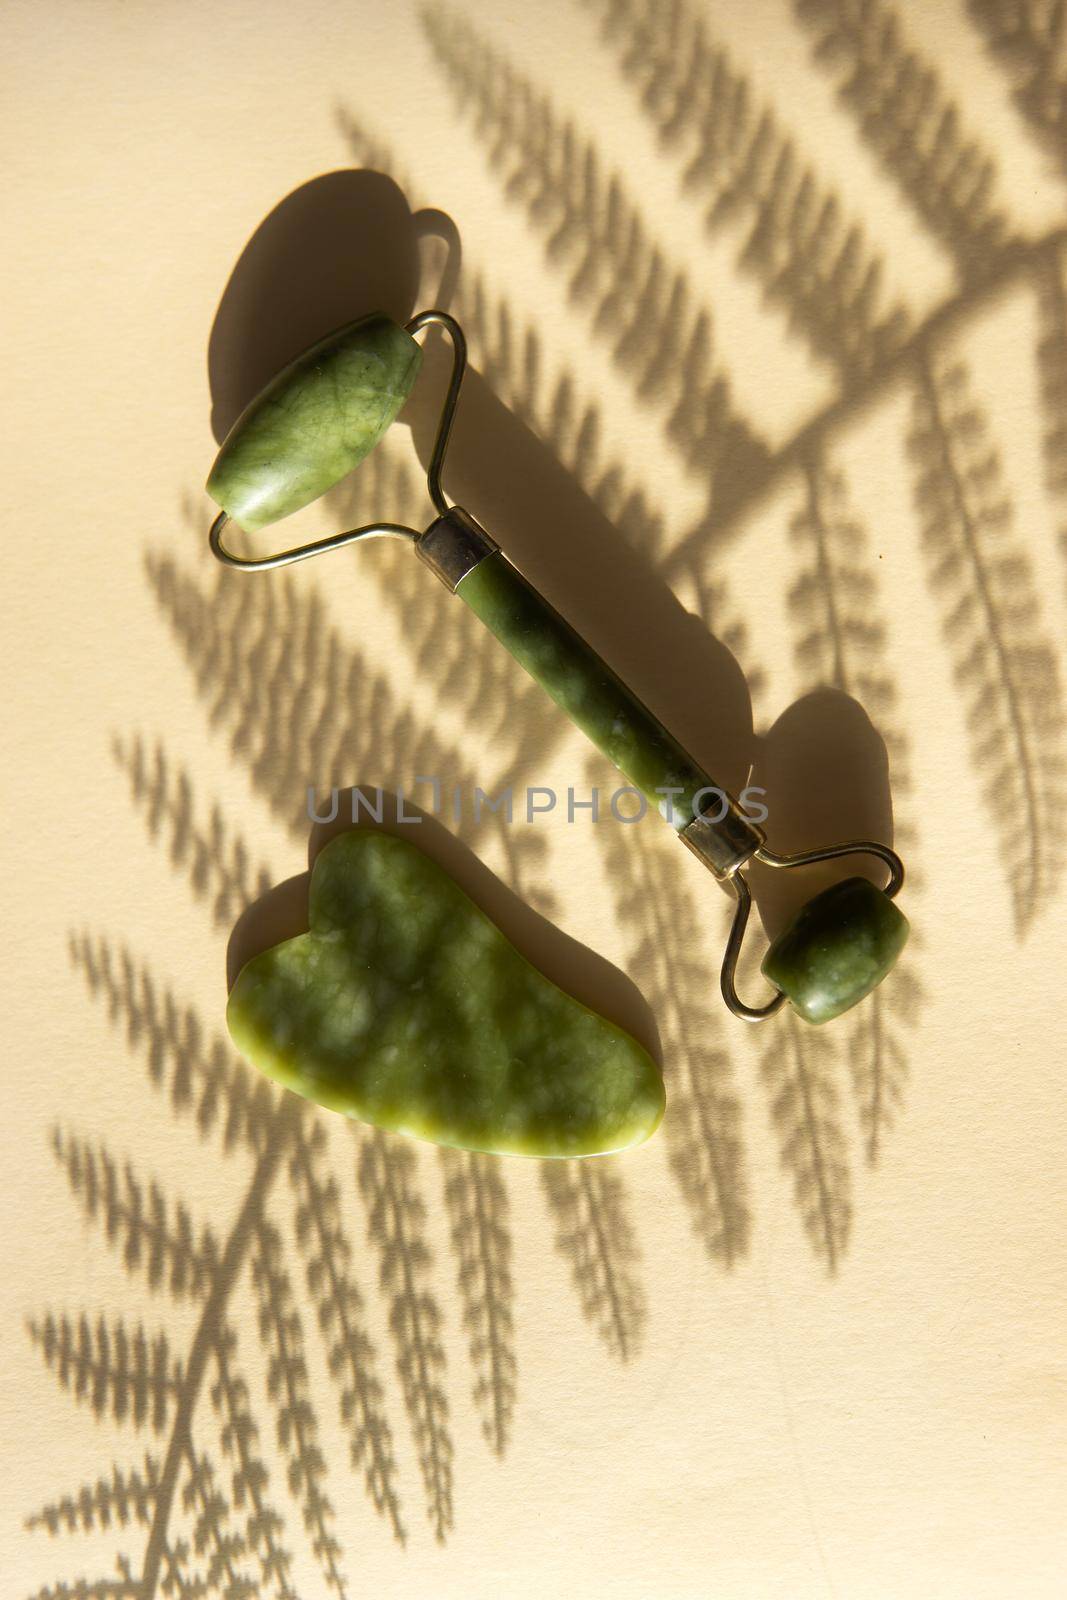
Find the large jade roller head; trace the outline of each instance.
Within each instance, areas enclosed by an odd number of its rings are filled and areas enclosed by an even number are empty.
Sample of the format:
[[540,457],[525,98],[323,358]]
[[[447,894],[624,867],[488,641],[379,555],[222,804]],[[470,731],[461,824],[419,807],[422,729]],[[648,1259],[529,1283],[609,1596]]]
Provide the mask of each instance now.
[[346,476],[377,444],[406,401],[421,364],[422,352],[412,335],[378,313],[346,325],[316,343],[280,372],[238,417],[223,444],[207,482],[207,492],[235,522],[250,530],[262,529],[309,504]]
[[[735,896],[736,908],[721,970],[721,991],[730,1010],[747,1021],[763,1020],[788,1003],[812,1024],[827,1022],[861,1001],[889,972],[907,939],[908,921],[893,903],[905,876],[900,859],[889,846],[873,841],[846,842],[787,857],[772,851],[763,833],[704,771],[653,713],[512,565],[489,534],[467,512],[449,503],[441,487],[441,473],[466,362],[465,338],[457,322],[444,311],[425,311],[401,328],[380,314],[344,326],[297,358],[247,407],[224,442],[206,488],[222,509],[210,532],[211,549],[220,560],[244,570],[266,570],[365,538],[384,535],[408,540],[438,578],[467,604],[566,713],[665,817],[684,843]],[[420,366],[416,334],[436,323],[451,339],[455,359],[426,478],[436,515],[424,531],[389,523],[371,524],[256,560],[234,556],[221,541],[229,517],[253,531],[279,520],[318,497],[348,473],[376,444],[407,398]],[[745,870],[751,861],[786,870],[854,854],[873,856],[888,872],[884,888],[854,876],[811,898],[774,941],[761,967],[773,993],[759,1005],[747,1005],[737,994],[734,974],[752,903]]]

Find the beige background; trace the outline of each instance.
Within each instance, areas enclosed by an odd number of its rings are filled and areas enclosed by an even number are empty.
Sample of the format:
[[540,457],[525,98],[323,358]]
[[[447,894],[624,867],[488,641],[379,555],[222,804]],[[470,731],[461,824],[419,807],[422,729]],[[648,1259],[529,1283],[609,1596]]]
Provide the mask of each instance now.
[[[902,4],[463,4],[453,14],[396,4],[12,3],[4,15],[7,780],[3,872],[8,891],[1,1567],[5,1594],[433,1595],[1039,1597],[1062,1593],[1064,1563],[1062,714],[1067,319],[1065,61],[1043,0]],[[456,308],[469,324],[484,409],[461,437],[452,486],[564,608],[583,622],[728,781],[797,771],[795,743],[724,734],[709,627],[741,664],[757,733],[820,684],[862,701],[887,744],[915,943],[878,1004],[818,1035],[734,1025],[715,996],[727,904],[659,823],[452,828],[486,866],[565,934],[628,975],[619,1013],[660,1040],[672,1109],[648,1148],[583,1170],[476,1164],[353,1132],[329,1116],[225,1118],[245,1079],[222,1045],[226,939],[244,902],[306,865],[305,784],[452,782],[614,786],[612,776],[402,552],[375,548],[276,579],[230,578],[209,561],[207,335],[233,263],[266,213],[303,182],[345,165],[389,171],[410,202],[451,216],[463,244]],[[359,512],[421,514],[411,436],[398,427],[354,491]],[[408,1540],[401,1546],[349,1458],[384,1414],[377,1444]],[[829,776],[806,794],[781,779],[778,841],[804,843],[803,809],[834,806]],[[357,1331],[367,1412],[340,1413]],[[875,765],[851,773],[852,803],[882,809]],[[310,1202],[309,1237],[327,1264],[309,1287],[297,1213]],[[662,636],[671,590],[702,625]],[[435,294],[442,261],[428,242],[424,295]]]

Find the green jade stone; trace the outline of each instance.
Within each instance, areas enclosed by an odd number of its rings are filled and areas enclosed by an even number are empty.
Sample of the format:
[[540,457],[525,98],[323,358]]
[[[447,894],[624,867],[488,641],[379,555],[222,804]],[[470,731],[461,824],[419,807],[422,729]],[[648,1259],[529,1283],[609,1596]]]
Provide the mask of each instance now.
[[226,1018],[236,1048],[265,1074],[307,1099],[376,1126],[471,1150],[561,1158],[612,1152],[641,1143],[657,1128],[665,1105],[662,1077],[652,1057],[628,1034],[565,993],[535,969],[443,870],[411,842],[377,829],[355,828],[330,841],[314,862],[309,899],[309,932],[270,948],[244,966],[230,995]]
[[785,993],[794,1009],[807,1021],[817,1025],[837,1017],[867,996],[889,972],[908,939],[909,921],[884,892],[865,878],[855,877],[833,885],[806,903],[772,944],[760,968],[769,981]]
[[700,791],[713,788],[711,780],[649,710],[552,606],[530,585],[500,551],[484,558],[459,582],[456,592],[587,736],[678,831],[684,828],[707,801],[695,799]]
[[340,328],[304,352],[278,374],[236,420],[220,450],[207,481],[207,493],[239,525],[253,532],[296,512],[343,479],[379,441],[407,399],[421,365],[422,351],[412,336],[384,315],[376,314]]

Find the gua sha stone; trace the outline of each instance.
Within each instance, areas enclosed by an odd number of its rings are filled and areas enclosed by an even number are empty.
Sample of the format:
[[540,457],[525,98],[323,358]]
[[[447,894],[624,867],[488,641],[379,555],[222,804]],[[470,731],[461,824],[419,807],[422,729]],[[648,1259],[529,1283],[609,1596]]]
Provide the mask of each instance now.
[[207,493],[236,521],[252,532],[287,516],[313,501],[350,472],[378,442],[408,397],[422,362],[422,349],[409,333],[381,314],[361,319],[328,335],[283,369],[234,422],[207,480]]
[[307,1099],[376,1126],[471,1150],[542,1157],[573,1157],[616,1151],[641,1143],[656,1129],[664,1108],[664,1084],[654,1060],[631,1036],[558,988],[532,966],[444,871],[411,842],[375,829],[355,828],[330,841],[314,862],[309,897],[309,931],[256,956],[243,968],[230,995],[226,1019],[236,1048],[268,1076]]

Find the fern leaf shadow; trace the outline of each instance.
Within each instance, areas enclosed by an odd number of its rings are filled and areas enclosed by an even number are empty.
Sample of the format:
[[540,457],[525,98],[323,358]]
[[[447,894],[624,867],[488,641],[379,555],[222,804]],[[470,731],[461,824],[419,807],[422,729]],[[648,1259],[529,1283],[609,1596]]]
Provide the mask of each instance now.
[[221,1132],[223,1150],[228,1153],[240,1146],[259,1154],[264,1148],[275,1113],[276,1097],[266,1080],[237,1061],[219,1035],[209,1033],[196,1009],[181,1002],[174,992],[158,983],[147,964],[139,962],[127,946],[116,948],[105,938],[82,933],[71,936],[69,949],[72,966],[82,974],[90,995],[105,1004],[111,1023],[123,1031],[129,1049],[143,1054],[151,1082],[168,1095],[175,1116],[192,1115],[202,1137]]
[[254,1565],[247,1539],[230,1522],[236,1523],[235,1511],[225,1494],[214,1482],[216,1471],[212,1457],[206,1454],[195,1457],[190,1453],[189,1481],[183,1493],[184,1507],[196,1506],[197,1514],[193,1540],[194,1548],[202,1553],[206,1546],[210,1551],[207,1572],[208,1581],[215,1584],[220,1592],[254,1599],[259,1590],[251,1569]]
[[217,1484],[214,1465],[209,1455],[197,1452],[190,1444],[187,1450],[187,1475],[182,1493],[182,1505],[193,1521],[193,1546],[199,1555],[206,1557],[205,1578],[208,1591],[212,1588],[235,1600],[255,1600],[255,1582],[244,1563],[246,1548],[243,1538],[231,1528],[231,1508],[225,1495]]
[[942,628],[964,702],[973,757],[991,822],[999,838],[1019,936],[1024,935],[1055,890],[1063,867],[1065,775],[1061,744],[1064,721],[1056,651],[1043,632],[1041,607],[1029,556],[1012,530],[1012,509],[985,416],[974,397],[965,365],[947,355],[932,355],[918,367],[911,451],[915,465],[915,500],[921,519],[932,590],[942,609]]
[[150,1426],[155,1433],[163,1432],[170,1418],[182,1381],[181,1363],[172,1355],[165,1332],[149,1338],[142,1324],[131,1330],[120,1318],[110,1323],[101,1315],[93,1325],[85,1314],[75,1320],[50,1314],[29,1324],[29,1334],[62,1387],[68,1389],[77,1400],[89,1404],[98,1418],[111,1416],[117,1422],[131,1421],[135,1427]]
[[120,1250],[127,1270],[142,1273],[151,1289],[164,1289],[173,1299],[202,1298],[217,1268],[218,1247],[206,1225],[196,1226],[186,1205],[171,1201],[158,1183],[141,1179],[129,1161],[120,1166],[103,1145],[95,1150],[88,1142],[55,1130],[52,1143],[55,1157],[63,1168],[73,1193],[79,1198],[88,1219],[102,1223],[109,1243]]
[[687,865],[674,841],[641,825],[623,830],[603,821],[595,830],[620,925],[644,927],[630,950],[631,967],[653,1005],[662,1030],[664,1075],[668,1093],[662,1134],[667,1143],[671,1171],[690,1214],[693,1230],[713,1260],[729,1269],[748,1253],[751,1223],[741,1112],[723,1024],[715,1008],[717,986],[698,956],[701,919],[684,875]]
[[259,1430],[252,1413],[249,1385],[235,1361],[236,1337],[231,1329],[222,1329],[216,1339],[214,1349],[216,1376],[210,1395],[221,1426],[221,1446],[233,1463],[232,1480],[234,1504],[247,1507],[246,1538],[248,1547],[258,1559],[263,1589],[276,1595],[278,1600],[297,1600],[289,1578],[293,1559],[283,1542],[284,1520],[267,1497],[269,1475],[257,1448]]
[[[1045,425],[1043,447],[1046,487],[1061,510],[1067,499],[1067,258],[1061,245],[1053,245],[1038,263],[1035,274],[1039,324],[1037,365]],[[1059,531],[1060,552],[1067,558],[1067,527],[1066,523]]]
[[617,53],[622,74],[630,81],[664,148],[682,163],[682,190],[703,199],[707,228],[714,233],[743,220],[746,230],[737,266],[758,278],[768,304],[784,309],[788,331],[803,338],[814,356],[833,365],[848,388],[882,364],[907,335],[910,318],[902,304],[883,306],[882,263],[865,238],[861,223],[846,218],[840,201],[801,154],[771,107],[758,104],[751,84],[711,35],[705,15],[686,0],[670,0],[666,7],[649,0],[586,0],[587,7],[600,14],[602,37]]
[[[257,1548],[261,1567],[281,1577],[275,1592],[287,1596],[287,1556],[277,1537],[282,1521],[267,1501],[265,1470],[255,1456],[244,1401],[248,1386],[234,1363],[235,1336],[226,1319],[226,1305],[243,1260],[253,1220],[262,1203],[277,1155],[269,1140],[257,1161],[256,1174],[232,1232],[221,1247],[207,1226],[196,1223],[185,1204],[171,1199],[158,1182],[143,1179],[129,1162],[120,1165],[107,1149],[56,1131],[53,1150],[87,1218],[102,1225],[109,1245],[119,1252],[127,1272],[143,1275],[150,1289],[176,1300],[189,1299],[201,1307],[197,1331],[181,1373],[172,1372],[165,1459],[151,1479],[151,1509],[143,1569],[135,1592],[153,1594],[158,1584],[200,1583],[202,1577],[186,1571],[188,1548],[171,1536],[179,1505],[192,1518],[192,1546],[207,1562],[203,1581],[223,1585],[236,1596],[258,1593],[247,1568],[250,1549]],[[227,1396],[234,1407],[223,1427],[223,1451],[237,1451],[242,1459],[234,1475],[235,1499],[248,1506],[248,1537],[232,1528],[233,1505],[216,1480],[211,1458],[197,1449],[193,1432],[194,1413],[208,1366],[217,1363],[218,1381],[212,1403],[224,1416]],[[54,1341],[60,1379],[65,1382],[64,1371],[92,1372],[93,1349],[82,1340],[73,1355],[61,1329]],[[99,1337],[96,1350],[97,1403],[104,1402],[103,1373],[107,1370],[114,1398],[117,1366],[107,1369]]]
[[840,1120],[838,1091],[835,1082],[836,1046],[826,1033],[802,1026],[791,1014],[782,1013],[765,1027],[759,1069],[770,1099],[771,1119],[778,1135],[780,1159],[784,1169],[792,1175],[796,1205],[813,1251],[831,1274],[836,1273],[849,1241],[853,1215],[851,1181],[845,1136]]
[[254,1225],[251,1253],[252,1280],[259,1304],[259,1328],[268,1359],[266,1388],[275,1411],[278,1443],[288,1460],[288,1481],[300,1504],[311,1545],[329,1589],[344,1597],[347,1587],[339,1566],[341,1548],[334,1531],[336,1512],[325,1491],[326,1462],[318,1441],[318,1422],[310,1400],[302,1320],[285,1263],[280,1235],[274,1224],[261,1216]]
[[218,927],[226,925],[270,885],[270,876],[265,866],[253,867],[245,843],[226,822],[221,807],[215,803],[206,822],[198,822],[194,814],[192,779],[184,767],[173,770],[162,742],[157,740],[150,750],[139,733],[126,740],[116,736],[111,750],[117,765],[129,778],[132,801],[142,810],[150,837],[169,834],[168,855],[174,869],[184,869],[195,899],[210,901],[212,919]]
[[482,1417],[483,1434],[496,1455],[503,1458],[507,1447],[515,1408],[517,1365],[514,1346],[511,1240],[508,1225],[508,1199],[499,1159],[478,1153],[444,1150],[440,1151],[445,1178],[445,1195],[457,1265],[457,1277],[472,1364],[476,1377],[471,1396]]
[[996,201],[997,174],[995,157],[966,131],[958,106],[947,96],[935,66],[908,42],[899,15],[882,0],[794,0],[794,12],[813,31],[815,59],[839,80],[838,96],[855,117],[860,135],[890,173],[928,231],[949,250],[962,280],[981,278],[997,268],[1000,253],[1015,241],[1010,222]]
[[711,474],[722,499],[733,498],[732,480],[747,477],[767,460],[767,448],[756,430],[734,409],[726,377],[712,365],[712,321],[683,272],[671,266],[617,174],[602,173],[598,149],[554,113],[549,99],[486,42],[472,24],[442,7],[423,9],[422,23],[461,110],[472,115],[476,131],[485,141],[485,158],[511,201],[521,206],[535,231],[544,236],[545,256],[555,269],[566,273],[569,297],[585,308],[592,337],[607,344],[638,399],[662,412],[666,432],[690,467],[703,476]]
[[307,1131],[300,1127],[294,1136],[289,1172],[297,1206],[297,1236],[306,1258],[308,1290],[317,1308],[320,1326],[327,1341],[330,1370],[341,1385],[339,1399],[342,1420],[349,1426],[352,1466],[363,1468],[368,1493],[377,1509],[387,1517],[400,1543],[406,1538],[400,1514],[392,1433],[384,1407],[382,1387],[376,1375],[374,1351],[364,1325],[364,1297],[352,1272],[352,1248],[343,1229],[341,1195],[335,1176],[321,1172],[326,1144],[326,1131],[319,1122],[310,1122]]
[[[888,666],[888,632],[868,534],[850,507],[845,475],[832,466],[825,451],[813,451],[806,462],[804,503],[790,527],[791,541],[803,565],[788,594],[789,617],[794,633],[794,657],[802,683],[814,690],[821,686],[858,698],[875,720],[884,743],[892,780],[893,814],[881,816],[852,805],[840,781],[826,784],[845,813],[837,820],[814,818],[790,844],[801,848],[826,829],[826,836],[892,839],[907,861],[911,888],[921,881],[915,867],[916,832],[900,813],[913,789],[907,740],[898,723],[897,692]],[[914,928],[908,947],[891,976],[846,1023],[848,1059],[868,1162],[877,1163],[885,1136],[902,1107],[910,1067],[902,1028],[915,1031],[924,994],[914,954],[920,931]],[[808,771],[825,774],[835,763],[805,735]],[[820,787],[799,775],[795,786],[815,795]]]
[[355,1134],[359,1144],[358,1177],[368,1216],[368,1237],[379,1257],[381,1287],[389,1302],[389,1320],[397,1350],[396,1365],[417,1448],[430,1520],[439,1541],[444,1540],[453,1523],[452,1442],[449,1429],[449,1406],[443,1383],[445,1356],[440,1337],[442,1315],[428,1284],[432,1258],[425,1237],[426,1205],[416,1185],[417,1164],[414,1152],[403,1140],[375,1131]]
[[624,1362],[632,1360],[639,1351],[647,1315],[647,1298],[636,1271],[639,1253],[625,1189],[612,1157],[600,1157],[593,1160],[543,1162],[539,1176],[553,1219],[557,1246],[571,1262],[573,1280],[585,1315],[593,1324],[611,1353]]
[[50,1533],[91,1531],[97,1528],[124,1527],[131,1525],[147,1526],[159,1486],[159,1462],[155,1456],[146,1453],[143,1472],[135,1468],[123,1469],[114,1464],[111,1474],[81,1488],[76,1494],[63,1496],[28,1517],[25,1524],[28,1529],[43,1527]]
[[[148,559],[149,579],[206,700],[211,723],[229,729],[231,754],[248,768],[254,787],[295,835],[307,829],[307,790],[347,789],[354,770],[369,784],[380,774],[389,789],[411,783],[419,774],[445,775],[466,794],[474,793],[475,770],[456,748],[419,720],[398,696],[386,673],[374,669],[362,652],[345,644],[319,593],[281,581],[258,582],[220,568],[211,582],[188,576],[168,557]],[[520,881],[541,859],[543,842],[534,831],[504,830],[499,817],[496,821],[513,876]],[[428,648],[438,635],[420,622],[420,635]]]
[[968,0],[967,13],[983,35],[993,57],[1000,63],[1012,82],[1014,103],[1054,162],[1067,173],[1067,24],[1062,6],[1051,0]]
[[[260,1327],[269,1352],[269,1396],[276,1405],[279,1442],[290,1454],[290,1490],[301,1504],[311,1543],[331,1587],[344,1593],[315,1415],[307,1395],[302,1328],[276,1229],[265,1214],[265,1203],[284,1151],[290,1151],[295,1191],[302,1197],[303,1244],[318,1243],[308,1262],[309,1277],[321,1286],[321,1273],[332,1274],[327,1293],[318,1295],[320,1314],[339,1313],[329,1352],[335,1378],[345,1366],[363,1402],[343,1388],[339,1404],[352,1430],[353,1452],[365,1451],[368,1492],[401,1535],[390,1431],[381,1413],[373,1352],[360,1323],[361,1300],[350,1276],[341,1268],[347,1244],[335,1224],[336,1192],[316,1171],[320,1135],[304,1132],[305,1109],[267,1088],[206,1035],[193,1010],[184,1008],[124,951],[83,935],[72,940],[71,957],[130,1044],[144,1054],[151,1081],[170,1096],[175,1113],[191,1112],[202,1138],[221,1134],[224,1150],[245,1149],[254,1161],[252,1178],[235,1226],[222,1246],[158,1185],[81,1140],[56,1133],[55,1152],[88,1217],[99,1222],[130,1273],[141,1273],[152,1290],[201,1304],[200,1318],[186,1370],[165,1370],[163,1347],[119,1331],[46,1319],[36,1334],[60,1381],[92,1396],[93,1404],[141,1420],[150,1401],[155,1426],[169,1425],[166,1461],[155,1482],[141,1593],[204,1581],[235,1595],[274,1593],[282,1600],[294,1597],[282,1516],[271,1499],[246,1380],[236,1360],[236,1334],[226,1310],[234,1285],[247,1262],[260,1295]],[[219,1422],[221,1449],[232,1465],[233,1501],[218,1483],[210,1455],[196,1449],[192,1432],[198,1399],[206,1387]],[[179,1507],[191,1518],[191,1545],[207,1562],[202,1574],[188,1570],[184,1546],[170,1535]],[[237,1507],[244,1508],[244,1531],[233,1525]]]
[[[71,940],[71,956],[93,995],[105,1002],[112,1024],[124,1030],[129,1047],[143,1052],[152,1082],[169,1096],[175,1115],[192,1114],[202,1138],[220,1132],[225,1152],[241,1147],[263,1158],[283,1102],[263,1077],[236,1061],[219,1036],[209,1037],[196,1011],[159,986],[148,969],[123,948],[116,955],[108,941],[81,935]],[[369,1497],[402,1539],[392,1437],[375,1368],[376,1356],[363,1325],[363,1299],[351,1269],[351,1247],[340,1224],[338,1188],[334,1176],[320,1172],[326,1133],[302,1107],[288,1124],[290,1185],[297,1205],[297,1236],[306,1261],[309,1288],[328,1347],[329,1368],[338,1384],[340,1412],[350,1431],[353,1464],[363,1464]],[[263,1467],[247,1455],[255,1429],[247,1409],[247,1386],[224,1370],[232,1334],[223,1329],[215,1352],[219,1370],[215,1393],[228,1410],[222,1441],[232,1444],[240,1459],[239,1478],[253,1498],[262,1484]],[[273,1514],[257,1504],[250,1518],[254,1546],[269,1538]],[[277,1553],[267,1548],[263,1577],[285,1589]],[[265,1284],[284,1287],[278,1268]]]

